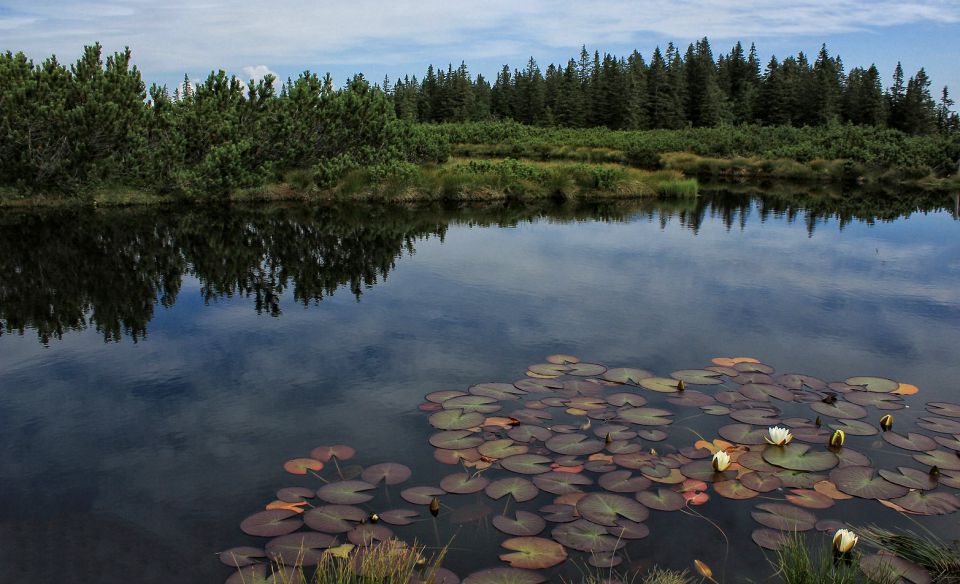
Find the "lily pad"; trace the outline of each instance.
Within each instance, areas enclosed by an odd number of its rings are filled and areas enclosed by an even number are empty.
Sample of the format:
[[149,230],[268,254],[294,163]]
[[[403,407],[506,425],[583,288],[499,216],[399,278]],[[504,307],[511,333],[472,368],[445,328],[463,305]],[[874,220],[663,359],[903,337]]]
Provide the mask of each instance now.
[[621,564],[624,558],[612,552],[607,552],[605,553],[591,553],[586,562],[593,567],[607,569],[613,568]]
[[378,514],[381,521],[396,526],[403,526],[412,524],[414,518],[421,514],[416,511],[405,509],[393,509],[391,510],[383,511]]
[[630,368],[613,368],[606,370],[603,374],[603,378],[616,383],[637,385],[643,379],[654,377],[654,374],[646,370]]
[[603,374],[607,370],[604,366],[597,364],[580,362],[582,363],[570,364],[566,372],[569,375],[589,377]]
[[779,423],[779,412],[772,409],[763,409],[750,408],[746,409],[742,409],[731,412],[730,417],[735,420],[743,423],[764,426],[772,426]]
[[683,392],[679,392],[673,397],[666,399],[670,404],[682,407],[702,407],[711,405],[716,403],[715,398],[699,391],[693,390],[687,390]]
[[355,454],[355,449],[346,445],[334,445],[332,446],[320,446],[313,449],[310,454],[310,458],[318,460],[322,462],[328,462],[331,458],[335,458],[340,461],[350,460]]
[[375,543],[390,540],[393,536],[392,530],[380,524],[365,523],[357,526],[354,529],[347,533],[347,537],[351,543],[357,546],[369,546]]
[[547,579],[536,572],[514,568],[498,567],[483,570],[470,574],[463,580],[461,584],[542,584]]
[[311,489],[303,487],[286,487],[277,491],[277,499],[284,502],[295,503],[302,502],[306,499],[314,498],[316,495],[315,491]]
[[814,515],[804,510],[794,506],[780,503],[763,503],[757,505],[758,511],[751,512],[754,520],[767,527],[783,531],[806,531],[814,528],[816,520]]
[[783,531],[779,531],[771,529],[759,528],[752,531],[751,538],[756,544],[765,549],[776,551],[782,548],[782,546],[788,542],[791,535]]
[[540,508],[540,512],[544,514],[543,518],[548,521],[555,523],[565,523],[577,520],[579,517],[576,512],[575,506],[570,504],[552,504]]
[[[714,491],[725,498],[736,500],[745,500],[755,497],[760,493],[747,487],[742,481],[734,480],[725,480],[714,483]],[[758,473],[749,473],[747,476]]]
[[241,523],[240,527],[243,532],[249,535],[265,537],[276,537],[294,532],[302,526],[303,522],[294,511],[283,509],[277,509],[258,512],[248,517]]
[[553,529],[551,535],[556,541],[565,546],[572,549],[585,552],[612,552],[625,546],[627,541],[615,538],[608,533],[607,528],[582,519],[567,523],[565,523]]
[[468,395],[466,392],[453,390],[443,390],[430,393],[425,396],[425,399],[430,402],[436,403],[440,403],[453,398]]
[[904,496],[896,499],[891,499],[891,502],[911,512],[926,515],[933,515],[950,514],[960,509],[960,498],[950,493],[942,492],[930,493],[922,491],[911,491]]
[[774,475],[781,480],[783,487],[790,488],[799,488],[806,489],[813,488],[816,483],[827,479],[827,476],[804,471],[788,470],[781,470]]
[[934,489],[938,484],[937,480],[927,472],[908,467],[898,467],[898,473],[887,469],[879,469],[880,476],[892,483],[909,489],[926,490]]
[[453,430],[449,431],[443,431],[432,435],[429,440],[430,444],[438,448],[453,450],[463,450],[479,446],[484,441],[482,437],[468,430]]
[[714,470],[712,460],[704,459],[694,461],[687,463],[680,467],[680,471],[684,477],[707,482],[721,481],[733,478],[737,475],[735,470],[727,470],[723,472],[718,472]]
[[478,447],[478,450],[481,455],[490,459],[500,459],[515,455],[524,454],[528,451],[529,447],[523,444],[518,444],[510,439],[500,439],[485,442]]
[[319,471],[325,466],[321,461],[310,458],[295,458],[297,459],[288,460],[284,465],[284,469],[291,474],[304,475],[309,471]]
[[904,405],[902,399],[896,395],[892,394],[864,392],[852,392],[845,395],[845,400],[861,406],[873,406],[880,410],[896,410],[903,409]]
[[485,419],[483,414],[476,412],[464,412],[464,410],[455,409],[451,410],[442,410],[431,415],[429,419],[429,423],[436,428],[443,430],[464,430],[482,425]]
[[766,443],[764,437],[768,435],[766,428],[755,428],[748,424],[731,424],[721,427],[718,432],[720,436],[731,442],[738,444],[751,445],[761,445]]
[[544,442],[552,437],[553,433],[548,429],[541,426],[527,424],[523,424],[510,429],[507,434],[510,438],[518,442],[527,443],[536,440]]
[[566,549],[560,544],[544,538],[534,537],[515,537],[505,541],[500,545],[509,550],[513,550],[513,553],[499,555],[500,559],[508,563],[513,567],[524,569],[545,569],[559,564],[565,561],[567,557]]
[[324,550],[335,544],[336,539],[330,535],[314,532],[300,532],[277,537],[266,544],[265,550],[273,561],[290,566],[302,566],[307,567],[317,565],[322,555]]
[[490,481],[486,477],[480,476],[476,476],[466,473],[456,473],[443,478],[440,483],[440,487],[447,492],[454,494],[468,494],[477,492],[487,487]]
[[856,497],[872,499],[889,499],[902,496],[908,492],[906,488],[892,483],[877,475],[872,467],[860,466],[849,466],[834,470],[830,475],[830,479],[840,491]]
[[560,495],[582,491],[578,487],[590,485],[594,482],[590,478],[580,474],[561,472],[550,472],[533,477],[533,483],[542,490],[553,494]]
[[909,433],[905,436],[891,430],[882,433],[881,438],[890,444],[903,449],[920,452],[926,452],[936,449],[936,443],[930,438],[921,434],[915,433]]
[[555,436],[549,439],[545,444],[547,448],[556,453],[567,455],[583,456],[593,454],[599,452],[604,449],[604,443],[597,440],[593,440],[582,434],[566,434]]
[[577,511],[584,519],[600,525],[609,526],[615,525],[618,518],[622,517],[638,523],[643,522],[649,515],[648,509],[635,500],[620,495],[608,493],[590,493],[581,499],[577,504]]
[[762,456],[762,450],[754,450],[741,454],[737,460],[738,464],[748,469],[760,472],[771,473],[775,473],[781,471],[780,467],[775,466],[765,461]]
[[561,354],[554,354],[547,357],[546,360],[548,363],[557,364],[563,364],[563,365],[579,363],[580,362],[580,358],[571,355]]
[[762,453],[763,459],[770,464],[790,470],[813,472],[827,470],[837,466],[839,460],[837,456],[831,452],[818,450],[812,450],[810,446],[805,444],[795,444],[791,443],[784,446],[767,446]]
[[516,400],[518,397],[526,394],[526,392],[512,384],[500,383],[485,383],[471,386],[468,391],[473,395],[488,397],[501,401],[508,400]]
[[549,465],[553,462],[550,458],[541,455],[533,454],[522,454],[505,458],[500,461],[500,465],[505,469],[520,474],[532,475],[550,472],[551,469]]
[[637,540],[642,539],[648,536],[650,532],[649,528],[644,523],[631,521],[626,519],[621,518],[616,520],[615,526],[608,526],[607,530],[610,535],[623,539]]
[[638,429],[637,432],[638,437],[650,442],[658,442],[664,440],[668,437],[667,433],[661,430],[655,429]]
[[363,480],[376,486],[381,480],[388,485],[395,485],[404,482],[411,476],[412,472],[409,467],[398,463],[379,463],[371,466],[364,470],[361,476]]
[[849,419],[843,419],[836,423],[831,423],[827,426],[834,430],[843,430],[847,435],[854,436],[870,436],[879,433],[876,427],[861,420]]
[[775,379],[776,383],[789,389],[798,390],[805,388],[816,391],[826,388],[826,383],[819,379],[811,376],[800,374],[785,374],[779,376]]
[[516,510],[516,517],[512,519],[503,515],[494,517],[492,521],[493,525],[499,530],[510,535],[519,536],[535,536],[542,532],[546,525],[546,521],[537,515],[526,511]]
[[773,474],[762,472],[751,472],[741,476],[740,481],[743,485],[752,490],[762,493],[773,491],[781,487],[782,483],[780,478]]
[[641,407],[643,408],[630,408],[624,409],[619,412],[618,419],[622,421],[644,426],[663,426],[671,424],[672,420],[665,418],[673,414],[666,410],[654,408]]
[[948,434],[960,434],[960,421],[942,418],[930,417],[924,417],[916,424],[920,427],[934,432]]
[[681,380],[688,384],[703,385],[714,385],[723,383],[720,373],[708,370],[691,369],[689,370],[681,370],[671,373],[671,377],[676,380]]
[[418,486],[405,489],[400,493],[401,497],[408,502],[417,505],[429,505],[433,499],[446,494],[444,490],[436,487],[428,486]]
[[539,490],[530,480],[520,477],[508,477],[491,482],[485,489],[485,493],[494,500],[500,499],[505,496],[510,496],[517,502],[523,502],[528,501],[534,498],[539,494]]
[[938,444],[948,449],[960,452],[960,436],[950,437],[941,436],[937,436],[933,438]]
[[839,419],[857,419],[865,417],[868,411],[863,407],[856,404],[845,401],[836,401],[830,404],[822,402],[813,402],[810,406],[812,410],[823,415]]
[[528,374],[532,373],[537,376],[552,378],[561,376],[568,370],[568,366],[564,364],[546,363],[541,364],[536,364],[528,367]]
[[375,486],[364,481],[354,480],[330,483],[318,489],[317,494],[319,498],[328,503],[343,505],[352,505],[364,503],[372,499],[374,495],[364,492],[375,489]]
[[931,413],[942,416],[960,418],[960,404],[945,402],[931,402],[927,404],[926,409]]
[[503,407],[493,398],[484,396],[470,395],[458,396],[442,402],[442,408],[448,410],[459,409],[465,412],[477,412],[483,414],[487,414],[495,412]]
[[607,402],[611,405],[617,407],[627,406],[640,407],[645,406],[648,400],[640,394],[621,392],[608,395],[607,398]]
[[942,470],[947,470],[960,471],[960,455],[955,452],[949,452],[941,450],[935,450],[922,454],[914,454],[913,458],[917,461],[928,466],[936,466]]
[[608,491],[618,493],[633,493],[645,490],[650,487],[651,481],[645,477],[641,476],[633,476],[629,470],[617,470],[601,475],[598,479],[598,485]]
[[678,511],[686,506],[686,501],[682,495],[669,489],[660,488],[655,491],[643,491],[636,494],[635,498],[647,508],[662,511]]
[[781,401],[794,401],[794,394],[789,390],[778,385],[770,384],[751,383],[740,386],[740,393],[750,399],[758,401],[768,401],[771,397]]
[[235,568],[239,568],[257,563],[257,558],[264,558],[266,554],[263,549],[247,546],[233,547],[218,554],[220,561],[224,564]]
[[834,500],[829,497],[814,490],[808,489],[792,489],[786,498],[789,502],[800,507],[811,509],[826,509],[834,506]]
[[845,382],[849,385],[862,387],[863,391],[883,393],[889,393],[898,389],[900,383],[885,378],[861,376],[848,378]]
[[651,377],[640,380],[640,386],[649,390],[661,393],[674,393],[678,391],[679,381],[671,378]]
[[328,505],[312,508],[304,514],[303,519],[307,526],[317,531],[334,534],[347,532],[354,528],[356,523],[362,522],[368,517],[369,513],[357,507],[344,505]]
[[921,567],[913,563],[888,553],[882,552],[877,554],[860,556],[860,569],[873,581],[884,582],[893,579],[898,580],[902,578],[914,584],[930,584],[931,580],[929,573]]

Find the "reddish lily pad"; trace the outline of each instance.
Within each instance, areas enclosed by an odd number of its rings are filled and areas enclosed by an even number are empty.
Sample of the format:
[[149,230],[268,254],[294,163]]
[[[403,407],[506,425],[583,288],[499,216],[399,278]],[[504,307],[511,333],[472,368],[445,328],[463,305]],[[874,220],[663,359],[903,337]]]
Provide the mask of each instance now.
[[444,490],[436,487],[428,486],[418,486],[405,489],[400,493],[401,497],[408,502],[417,505],[429,505],[433,499],[446,494]]
[[509,550],[513,550],[513,553],[499,555],[500,559],[510,564],[513,568],[530,569],[546,569],[564,562],[567,557],[566,549],[560,544],[544,538],[534,537],[515,537],[505,541],[500,545]]
[[318,460],[310,458],[295,458],[297,459],[288,460],[284,465],[284,469],[291,474],[304,475],[309,471],[320,471],[324,466],[322,462]]
[[585,552],[613,552],[625,546],[627,541],[615,538],[609,534],[606,527],[598,525],[586,520],[581,519],[563,524],[553,529],[551,535],[556,541],[565,546],[572,549]]
[[641,429],[637,431],[637,435],[644,440],[652,442],[658,442],[663,440],[667,438],[667,433],[661,430],[653,429]]
[[494,500],[500,499],[505,496],[510,496],[517,502],[523,502],[531,500],[539,494],[539,490],[530,480],[520,477],[508,477],[491,482],[486,488],[485,493]]
[[650,532],[649,528],[644,523],[631,521],[627,519],[621,518],[616,520],[615,526],[608,526],[607,531],[611,535],[621,539],[628,539],[633,540],[642,539],[648,536]]
[[553,471],[533,477],[533,483],[542,490],[553,494],[560,495],[582,491],[577,487],[590,485],[594,482],[590,478],[580,474]]
[[886,431],[881,434],[881,438],[890,444],[903,449],[920,452],[926,452],[936,449],[936,443],[930,438],[921,434],[915,433],[909,433],[905,436],[891,430],[892,431]]
[[904,579],[915,584],[930,584],[931,580],[929,573],[920,566],[896,556],[885,552],[876,554],[860,556],[860,569],[873,581],[881,582]]
[[307,526],[317,531],[334,534],[347,532],[354,528],[356,523],[363,521],[368,517],[369,513],[357,507],[342,505],[328,505],[312,508],[305,513],[303,519]]
[[364,492],[375,489],[375,486],[364,481],[354,480],[330,483],[318,489],[317,494],[319,498],[328,503],[343,505],[352,505],[364,503],[372,499],[374,495]]
[[937,436],[933,438],[938,444],[948,449],[956,451],[960,451],[960,436],[950,437],[950,438],[942,436]]
[[584,519],[600,525],[609,526],[615,525],[617,519],[621,517],[638,523],[646,520],[649,515],[648,509],[635,500],[620,495],[608,493],[591,493],[580,499],[577,505],[577,511]]
[[672,420],[666,418],[673,413],[662,409],[642,407],[644,408],[630,408],[619,411],[618,420],[644,426],[663,426],[671,424]]
[[950,493],[942,492],[930,493],[923,491],[916,490],[908,493],[904,496],[899,498],[893,499],[889,501],[911,512],[924,515],[939,515],[952,513],[960,509],[960,498]]
[[946,434],[960,434],[960,421],[943,418],[929,417],[924,417],[916,424],[920,427],[934,432]]
[[544,514],[543,518],[548,521],[555,523],[566,523],[579,519],[574,505],[566,504],[553,504],[540,508],[540,512]]
[[751,535],[752,540],[759,546],[765,549],[776,551],[789,541],[790,534],[783,531],[779,531],[771,529],[759,528],[753,531]]
[[468,494],[477,492],[484,489],[491,482],[486,477],[473,475],[466,473],[456,473],[443,478],[440,483],[440,487],[449,493],[458,494]]
[[734,480],[724,480],[714,483],[714,490],[720,495],[726,498],[736,500],[745,500],[755,497],[760,493],[747,487],[742,481]]
[[601,375],[606,371],[606,367],[598,364],[590,363],[582,363],[570,364],[566,372],[569,375],[588,377]]
[[960,471],[960,454],[953,452],[949,452],[941,450],[935,450],[922,454],[914,454],[913,458],[919,462],[928,466],[936,466],[942,470],[947,470]]
[[908,467],[898,467],[898,473],[887,469],[879,469],[880,476],[892,483],[911,489],[924,490],[929,490],[934,489],[939,482],[927,472]]
[[607,396],[607,402],[611,405],[617,407],[630,406],[637,407],[641,407],[647,404],[647,399],[641,395],[634,393],[619,392]]
[[716,399],[711,396],[695,390],[687,390],[674,396],[666,400],[673,405],[684,407],[699,407],[708,406],[716,403]]
[[826,383],[820,379],[806,375],[800,374],[784,374],[776,378],[776,383],[789,389],[798,390],[805,388],[817,391],[826,388]]
[[351,459],[355,454],[355,449],[346,445],[335,445],[331,446],[319,446],[313,449],[309,457],[326,463],[332,458],[342,461]]
[[409,467],[398,463],[379,463],[371,466],[364,470],[361,476],[363,480],[371,484],[376,485],[381,481],[388,485],[393,485],[401,483],[407,480],[411,476],[412,472]]
[[301,532],[280,536],[267,543],[265,550],[273,561],[290,566],[315,566],[319,561],[324,551],[336,543],[336,539],[330,535],[314,532]]
[[514,568],[498,567],[483,570],[470,574],[463,580],[461,584],[542,584],[547,579],[536,572]]
[[806,489],[813,488],[817,482],[828,479],[825,475],[822,475],[804,471],[786,470],[781,470],[774,475],[781,480],[783,487],[790,488],[801,488]]
[[526,511],[518,510],[516,513],[516,517],[512,519],[506,516],[501,515],[493,518],[492,523],[499,530],[510,535],[519,536],[535,536],[542,532],[546,525],[545,520],[535,514]]
[[617,470],[605,473],[598,478],[598,485],[608,491],[616,493],[634,493],[645,490],[650,487],[651,481],[645,477],[641,476],[633,476],[629,470]]
[[873,468],[864,466],[849,466],[834,470],[830,475],[830,479],[840,491],[856,497],[872,499],[889,499],[902,496],[908,492],[906,488],[892,483],[877,475]]
[[294,532],[302,526],[303,522],[294,511],[283,509],[277,509],[258,512],[248,517],[241,523],[240,527],[243,532],[249,535],[265,537],[276,537]]
[[561,354],[554,354],[547,357],[546,360],[549,363],[566,365],[580,363],[580,358],[571,355]]
[[790,470],[812,472],[827,470],[837,466],[839,460],[837,456],[831,452],[818,450],[812,450],[810,446],[805,444],[788,444],[783,446],[768,446],[762,451],[762,456],[765,461],[773,465]]
[[814,490],[806,489],[792,489],[786,498],[790,503],[804,508],[813,509],[826,509],[834,506],[834,500],[829,497]]
[[614,568],[622,563],[623,559],[622,557],[612,552],[606,552],[604,553],[591,553],[587,561],[588,564],[594,567],[606,569]]
[[686,506],[686,501],[682,495],[669,489],[659,488],[656,492],[652,491],[645,491],[637,493],[635,498],[647,508],[662,511],[678,511]]
[[681,370],[670,373],[673,379],[684,381],[685,383],[699,385],[714,385],[724,383],[720,378],[722,374],[709,370],[705,370],[691,369],[689,370]]
[[769,473],[775,473],[781,470],[779,467],[772,465],[764,460],[762,456],[762,450],[751,450],[750,452],[742,453],[737,460],[738,464],[744,467],[755,471]]
[[794,506],[780,503],[763,503],[757,505],[758,511],[751,512],[754,520],[767,527],[783,531],[806,531],[814,528],[816,520],[814,515],[804,510]]
[[315,491],[311,489],[303,487],[286,487],[277,491],[277,499],[284,502],[295,503],[302,502],[306,499],[314,498],[316,495]]
[[479,446],[484,441],[482,437],[468,430],[454,430],[450,431],[443,431],[432,435],[429,440],[430,444],[438,448],[453,450],[463,450]]
[[945,402],[932,402],[927,404],[926,409],[931,413],[942,416],[960,418],[960,404]]
[[741,476],[740,481],[748,488],[755,491],[763,493],[772,491],[781,487],[782,483],[780,478],[773,474],[762,472],[751,472]]
[[414,518],[421,514],[416,511],[405,509],[393,509],[391,510],[383,511],[378,514],[381,521],[396,526],[403,526],[412,524]]
[[505,469],[520,474],[534,475],[549,472],[551,469],[549,465],[553,462],[550,458],[541,455],[533,454],[523,454],[509,457],[501,460],[500,465]]

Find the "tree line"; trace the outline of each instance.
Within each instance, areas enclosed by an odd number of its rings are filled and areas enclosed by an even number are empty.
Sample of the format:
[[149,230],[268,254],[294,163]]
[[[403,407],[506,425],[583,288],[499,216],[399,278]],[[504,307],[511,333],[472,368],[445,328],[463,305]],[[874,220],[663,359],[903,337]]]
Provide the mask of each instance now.
[[728,53],[715,58],[709,40],[704,38],[682,51],[671,42],[663,52],[658,46],[648,60],[636,50],[627,57],[589,52],[583,46],[578,59],[570,58],[566,64],[550,64],[544,72],[532,57],[521,70],[504,66],[492,83],[481,75],[472,78],[465,63],[442,70],[431,65],[422,79],[407,76],[392,83],[387,77],[381,85],[393,99],[398,118],[423,122],[454,122],[508,119],[527,124],[580,128],[602,126],[613,129],[673,129],[738,124],[816,126],[838,123],[890,127],[912,135],[959,130],[960,124],[946,86],[936,102],[930,94],[931,81],[923,68],[907,79],[899,62],[890,87],[885,90],[877,66],[856,67],[846,74],[841,58],[830,54],[825,44],[812,61],[802,52],[779,61],[774,55],[763,68],[753,45],[747,51],[739,41]]

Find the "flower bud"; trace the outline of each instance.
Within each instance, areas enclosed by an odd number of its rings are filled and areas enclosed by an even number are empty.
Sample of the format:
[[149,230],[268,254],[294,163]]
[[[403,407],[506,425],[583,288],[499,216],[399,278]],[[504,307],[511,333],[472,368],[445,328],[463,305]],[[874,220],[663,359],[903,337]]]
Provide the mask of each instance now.
[[839,529],[835,534],[833,538],[833,546],[836,551],[842,554],[845,554],[849,552],[854,548],[858,541],[858,536],[851,531],[846,529]]
[[885,431],[889,431],[892,427],[893,421],[893,416],[889,414],[883,416],[880,420],[880,428]]
[[835,430],[830,439],[829,443],[831,447],[835,448],[839,448],[843,446],[845,439],[845,434],[843,430]]

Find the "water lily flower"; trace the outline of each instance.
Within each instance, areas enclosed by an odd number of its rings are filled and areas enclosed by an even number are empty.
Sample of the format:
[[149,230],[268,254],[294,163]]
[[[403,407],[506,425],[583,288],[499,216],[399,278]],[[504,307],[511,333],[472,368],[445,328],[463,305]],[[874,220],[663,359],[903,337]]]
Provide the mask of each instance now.
[[845,439],[845,434],[843,430],[835,430],[830,439],[829,443],[831,447],[835,448],[839,448],[843,446]]
[[435,517],[437,517],[439,513],[440,509],[440,502],[438,498],[434,497],[431,502],[429,506],[429,510],[431,514]]
[[883,416],[880,420],[880,426],[882,430],[887,431],[891,429],[893,421],[893,416],[889,414]]
[[768,436],[764,437],[767,442],[774,445],[781,446],[788,444],[792,439],[793,437],[789,429],[778,426],[768,428]]
[[724,450],[719,450],[713,455],[712,462],[713,469],[717,472],[724,472],[730,465],[730,457]]
[[850,530],[844,529],[839,529],[835,534],[833,538],[833,546],[836,551],[842,554],[845,554],[849,552],[854,548],[858,541],[858,536]]

